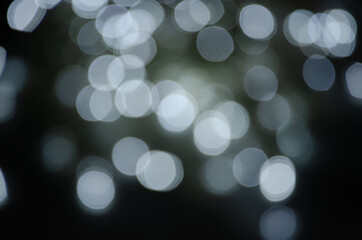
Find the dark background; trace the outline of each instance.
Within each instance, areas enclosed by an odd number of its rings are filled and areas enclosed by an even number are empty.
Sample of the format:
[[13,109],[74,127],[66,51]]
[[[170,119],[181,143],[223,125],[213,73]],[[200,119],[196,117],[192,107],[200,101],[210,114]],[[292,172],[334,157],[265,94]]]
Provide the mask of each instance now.
[[[248,201],[248,196],[219,197],[187,189],[188,184],[181,184],[176,190],[166,193],[153,192],[145,189],[136,183],[118,187],[117,202],[109,213],[101,216],[89,215],[80,208],[76,200],[75,184],[76,180],[74,175],[55,176],[45,171],[39,163],[39,144],[44,133],[54,125],[66,125],[70,123],[80,139],[80,156],[98,153],[77,128],[89,124],[80,119],[76,112],[59,107],[54,95],[54,79],[58,70],[65,65],[59,60],[49,60],[46,56],[45,51],[58,51],[55,45],[63,43],[62,34],[66,30],[57,23],[57,7],[47,13],[43,21],[33,33],[23,33],[12,30],[8,27],[6,17],[7,8],[11,1],[6,0],[0,2],[0,45],[6,49],[9,55],[16,55],[24,58],[29,67],[28,81],[24,89],[17,97],[17,105],[14,117],[8,122],[0,125],[0,164],[7,182],[9,198],[5,206],[0,208],[0,234],[23,235],[45,236],[49,238],[60,236],[73,237],[113,236],[126,239],[157,237],[172,239],[201,238],[214,237],[222,239],[261,239],[258,227],[258,218],[266,208],[273,205],[265,202],[263,208],[257,208],[256,213],[250,214],[253,204],[237,204],[238,201]],[[323,93],[312,91],[304,84],[296,84],[310,104],[311,111],[309,125],[312,133],[318,145],[311,164],[297,170],[297,185],[292,196],[283,204],[292,208],[298,216],[298,228],[295,239],[323,239],[337,236],[343,239],[360,239],[360,233],[362,206],[361,184],[362,156],[362,104],[353,102],[347,95],[343,83],[343,73],[346,67],[354,61],[361,61],[360,33],[362,24],[361,1],[261,1],[274,13],[280,26],[286,15],[296,9],[302,8],[317,12],[332,8],[344,8],[354,16],[358,26],[357,46],[353,55],[349,58],[332,60],[336,70],[336,82],[330,91]],[[288,56],[296,60],[289,62],[288,68],[295,69],[296,75],[293,81],[302,81],[302,65],[306,57],[296,48],[291,46],[285,38],[278,36],[279,42],[274,43],[275,50],[283,56]],[[161,147],[166,143],[154,141],[153,147]],[[174,138],[175,143],[183,143],[180,139]],[[255,190],[251,195],[259,194]]]

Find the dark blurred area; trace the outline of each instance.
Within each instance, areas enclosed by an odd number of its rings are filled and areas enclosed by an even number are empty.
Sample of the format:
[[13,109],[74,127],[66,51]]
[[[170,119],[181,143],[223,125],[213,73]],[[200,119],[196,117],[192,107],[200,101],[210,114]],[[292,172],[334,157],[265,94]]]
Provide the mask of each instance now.
[[[123,118],[116,123],[101,126],[99,130],[113,141],[118,139],[119,134],[140,137],[153,149],[161,149],[173,152],[184,161],[184,178],[179,187],[169,192],[148,191],[135,181],[115,174],[117,193],[111,211],[99,216],[89,214],[79,207],[75,185],[77,181],[75,166],[68,172],[56,175],[45,171],[40,160],[41,144],[44,135],[55,126],[65,126],[73,132],[78,148],[78,160],[92,154],[109,159],[112,146],[101,144],[94,140],[93,122],[87,122],[80,118],[75,110],[65,108],[58,103],[54,91],[55,77],[65,65],[77,63],[87,67],[89,59],[69,40],[68,28],[74,16],[69,3],[62,2],[47,12],[42,22],[31,34],[9,29],[6,17],[11,0],[1,1],[0,14],[0,45],[11,55],[20,57],[28,64],[25,88],[17,95],[15,115],[8,121],[0,124],[0,144],[1,148],[0,165],[6,180],[9,197],[5,205],[0,207],[0,229],[4,239],[22,235],[31,236],[83,238],[93,237],[137,239],[156,238],[175,239],[198,238],[243,239],[262,239],[259,228],[259,218],[267,208],[279,204],[260,199],[261,194],[257,188],[248,189],[242,188],[228,196],[208,194],[196,181],[200,163],[192,163],[204,158],[193,145],[192,139],[185,134],[171,135],[158,131],[153,116],[141,119]],[[362,104],[351,100],[345,91],[344,78],[346,67],[356,61],[361,61],[360,33],[362,24],[361,1],[343,0],[288,1],[256,1],[274,13],[278,26],[276,35],[270,40],[270,45],[279,56],[281,72],[287,76],[280,85],[280,89],[293,88],[304,98],[309,108],[308,125],[316,143],[314,153],[308,165],[296,167],[297,184],[292,196],[280,203],[293,209],[297,217],[298,225],[293,239],[323,239],[337,236],[344,239],[359,239],[362,212],[360,188],[361,184],[362,158],[361,144],[362,134]],[[335,83],[328,92],[312,91],[303,81],[303,64],[307,57],[296,47],[289,44],[282,33],[284,18],[295,9],[306,9],[317,13],[333,8],[346,9],[355,19],[358,27],[356,48],[350,57],[332,59],[336,74]],[[184,54],[193,57],[195,46],[190,44]],[[268,155],[277,155],[276,147],[268,146]],[[239,1],[238,6],[244,6],[255,1]],[[162,59],[168,55],[161,50],[156,57]],[[158,65],[150,63],[147,67],[151,72]],[[273,138],[267,134],[264,143]],[[243,61],[249,59],[244,55]]]

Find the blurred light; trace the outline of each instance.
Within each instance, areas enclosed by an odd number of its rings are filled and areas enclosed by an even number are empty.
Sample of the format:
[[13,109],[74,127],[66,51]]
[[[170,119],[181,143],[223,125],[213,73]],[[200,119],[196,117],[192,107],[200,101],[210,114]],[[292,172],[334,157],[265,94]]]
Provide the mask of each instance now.
[[141,0],[111,0],[115,3],[124,7],[131,7],[138,3]]
[[108,2],[108,0],[71,0],[72,2],[72,8],[75,14],[82,18],[88,19],[92,19],[96,17],[98,13]]
[[0,206],[4,204],[5,203],[8,196],[7,187],[5,179],[2,171],[0,167]]
[[112,108],[113,102],[112,96],[111,96],[110,92],[107,91],[95,90],[92,94],[90,98],[90,110],[94,118],[98,120],[103,120],[110,112]]
[[151,109],[152,103],[152,95],[150,87],[151,83],[145,80],[130,80],[123,83],[117,90],[115,97],[115,104],[119,112],[123,115],[129,117],[136,118],[145,116],[149,114]]
[[132,137],[127,137],[120,140],[113,146],[112,153],[112,160],[117,170],[126,175],[132,176],[136,175],[136,169],[137,163],[141,156],[142,156],[149,151],[148,145],[140,139]]
[[196,122],[194,127],[193,136],[194,142],[199,151],[206,155],[218,155],[225,151],[228,147],[230,143],[231,131],[229,123],[225,116],[219,112],[215,111],[208,111],[199,116]]
[[55,82],[55,93],[58,100],[61,104],[67,107],[74,108],[75,106],[77,95],[82,88],[87,84],[87,72],[81,66],[77,65],[68,66],[60,71],[57,76]]
[[276,28],[274,18],[272,14],[268,9],[263,6],[256,4],[252,4],[242,8],[239,19],[239,23],[242,30],[248,37],[255,39],[263,39],[270,38],[273,33],[274,33]]
[[295,187],[296,177],[295,169],[293,164],[288,157],[280,156],[274,156],[264,163],[261,169],[260,176],[260,189],[262,193],[266,199],[272,202],[276,202],[281,201],[285,199],[291,195]]
[[228,101],[221,103],[216,109],[216,110],[224,115],[227,119],[229,124],[230,130],[230,138],[233,139],[238,139],[245,135],[249,128],[250,124],[249,114],[248,113],[245,108],[238,103],[233,101]]
[[211,109],[216,105],[223,101],[230,101],[234,100],[234,96],[232,92],[229,88],[229,87],[221,83],[211,83],[202,89],[198,95],[198,99],[197,97],[199,103],[200,111],[210,110]]
[[[148,40],[122,53],[121,57],[126,64],[129,63],[131,66],[135,59],[138,64],[137,63],[137,67],[140,68],[146,65],[152,61],[155,56],[157,52],[157,48],[155,40],[151,37]],[[133,67],[135,68],[136,67],[133,63]],[[131,59],[127,59],[130,58],[131,56]]]
[[94,91],[94,89],[92,86],[88,85],[82,89],[78,94],[76,100],[76,108],[78,113],[81,117],[82,118],[87,121],[95,121],[97,120],[93,115],[90,108],[90,100],[92,95]]
[[290,106],[286,99],[281,96],[277,94],[270,100],[263,102],[259,102],[257,108],[257,116],[258,120],[263,127],[269,130],[275,131],[286,125],[289,121],[291,116],[291,111]]
[[223,3],[224,13],[222,17],[217,23],[217,25],[222,27],[228,30],[230,30],[237,26],[238,24],[239,7],[238,6],[234,1],[223,1]]
[[200,31],[197,36],[197,48],[201,56],[205,59],[212,62],[220,62],[225,60],[231,55],[234,50],[234,45],[233,40],[229,33],[223,28],[216,26],[210,26],[212,27],[207,27]]
[[185,91],[183,87],[178,83],[174,81],[170,80],[161,80],[154,85],[151,90],[153,98],[153,102],[152,107],[155,112],[161,101],[171,93],[171,92],[175,91]]
[[356,98],[361,99],[362,99],[362,63],[356,62],[348,68],[345,74],[346,83],[349,94]]
[[5,49],[1,46],[0,47],[0,78],[1,76],[6,63],[7,53]]
[[15,110],[16,104],[16,93],[14,87],[12,86],[7,82],[0,81],[0,123],[2,123],[8,121],[13,115]]
[[263,237],[267,240],[285,240],[290,239],[295,231],[297,223],[296,217],[294,212],[291,208],[284,206],[278,205],[270,208],[266,210],[263,214],[260,219],[260,231]]
[[213,157],[207,161],[205,165],[203,170],[204,184],[208,191],[215,194],[226,194],[231,192],[236,189],[237,183],[235,179],[232,174],[232,157],[225,155],[220,155],[222,156]]
[[111,177],[105,172],[97,170],[89,170],[82,174],[78,180],[77,187],[77,191],[78,197],[82,204],[91,210],[99,211],[104,209],[108,207],[113,200],[115,195],[115,189],[113,181]]
[[263,66],[254,66],[247,72],[244,78],[244,87],[248,95],[253,99],[259,101],[267,101],[273,98],[277,92],[278,86],[278,80],[274,73],[268,68]]
[[[165,13],[163,7],[157,1],[153,0],[141,0],[136,3],[131,9],[131,14],[137,13],[141,18],[138,19],[142,21],[138,21],[138,29],[141,31],[147,32],[151,34],[160,26],[163,21],[165,17]],[[154,26],[150,27],[152,28],[145,29],[146,24],[147,23],[142,20],[148,20],[148,24],[149,24],[154,21]]]
[[55,6],[61,2],[61,0],[36,0],[39,6],[46,9],[51,9],[55,7]]
[[198,113],[198,109],[196,101],[191,95],[184,91],[175,91],[172,92],[162,99],[157,109],[157,113],[158,119],[163,128],[171,132],[181,132],[187,129],[194,121]]
[[199,31],[208,24],[211,18],[210,12],[208,8],[202,1],[196,0],[185,0],[180,2],[175,8],[174,11],[174,17],[177,24],[182,30],[189,32],[195,32]]
[[261,168],[263,164],[267,161],[267,157],[263,150],[258,148],[250,147],[243,150],[235,156],[233,163],[233,173],[236,179],[242,186],[247,187],[254,187],[259,185],[260,181],[259,177]]
[[334,83],[335,79],[335,70],[333,64],[326,58],[322,56],[318,55],[314,55],[307,59],[303,66],[303,77],[307,85],[312,89],[318,91],[328,91]]
[[10,5],[7,12],[7,20],[10,27],[15,30],[27,32],[32,32],[40,23],[45,15],[46,11],[44,8],[40,7],[37,0],[14,0]]
[[83,52],[90,55],[98,55],[103,54],[106,50],[106,48],[103,42],[102,36],[97,32],[95,25],[95,21],[91,21],[83,25],[78,34],[77,41],[77,43],[82,52]]
[[309,35],[308,30],[308,24],[310,19],[313,15],[313,13],[307,10],[295,10],[295,11],[288,15],[284,22],[284,29],[283,27],[284,34],[288,41],[292,44],[298,46],[305,46],[313,43],[313,42]]
[[10,85],[14,88],[16,93],[20,92],[22,90],[26,83],[28,69],[27,71],[27,66],[23,59],[15,56],[8,56],[6,60],[5,66],[3,70],[2,74],[0,77],[0,82],[5,82]]
[[42,153],[42,161],[45,168],[49,171],[54,173],[66,171],[69,166],[75,162],[77,155],[77,150],[75,145],[73,141],[68,138],[61,135],[62,134],[49,133],[43,138]]
[[260,54],[264,52],[268,49],[269,45],[269,39],[264,39],[260,40],[256,39],[252,39],[244,35],[242,32],[238,31],[237,35],[235,36],[235,40],[237,43],[239,47],[244,53],[249,54],[255,55]]
[[201,0],[207,7],[209,11],[210,15],[210,19],[208,23],[210,25],[217,23],[221,18],[224,14],[225,11],[224,10],[223,2],[220,0]]
[[89,67],[88,72],[88,79],[91,85],[95,88],[101,90],[109,90],[117,88],[121,82],[124,78],[125,72],[122,61],[119,59],[111,55],[103,55],[93,60],[93,61]]
[[277,144],[281,152],[285,155],[291,157],[298,157],[310,150],[312,142],[312,138],[309,130],[307,126],[302,119],[297,119],[299,120],[294,120],[284,127],[278,130],[276,136]]
[[162,151],[154,150],[144,154],[138,161],[136,166],[137,178],[140,183],[145,187],[151,190],[158,191],[170,191],[176,188],[181,182],[183,178],[183,169],[181,161],[174,155]]

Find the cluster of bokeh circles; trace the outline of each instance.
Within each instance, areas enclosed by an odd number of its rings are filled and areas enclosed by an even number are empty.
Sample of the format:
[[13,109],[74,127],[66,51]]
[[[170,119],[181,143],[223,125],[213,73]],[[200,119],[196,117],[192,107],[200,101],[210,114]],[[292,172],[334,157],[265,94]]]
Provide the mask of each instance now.
[[[83,120],[97,124],[110,124],[122,118],[156,118],[159,132],[171,135],[192,136],[194,147],[200,153],[192,161],[203,161],[200,182],[210,194],[225,195],[237,191],[239,187],[250,188],[258,187],[263,197],[271,203],[285,202],[292,194],[297,184],[296,166],[307,164],[313,153],[315,143],[305,118],[308,111],[304,99],[298,95],[298,89],[280,90],[278,55],[269,45],[274,35],[283,33],[288,42],[300,49],[307,56],[301,73],[307,86],[315,91],[328,91],[335,81],[336,73],[331,59],[349,57],[356,47],[357,23],[347,10],[333,9],[320,13],[313,13],[307,10],[297,9],[285,17],[283,29],[277,29],[276,16],[267,8],[259,4],[241,5],[233,1],[211,0],[112,0],[69,0],[62,4],[69,4],[75,15],[69,26],[69,38],[88,59],[89,65],[69,65],[60,70],[55,79],[55,94],[60,104],[65,108],[74,109]],[[88,156],[78,161],[77,138],[68,128],[58,127],[50,130],[43,138],[41,156],[43,164],[48,171],[56,173],[68,171],[75,165],[77,178],[76,190],[80,206],[90,213],[101,214],[109,210],[115,202],[117,186],[113,173],[135,177],[141,185],[150,190],[165,192],[177,188],[183,180],[184,174],[183,160],[166,149],[161,150],[153,149],[142,139],[127,135],[112,143],[111,159],[95,156]],[[32,32],[41,22],[47,11],[59,4],[61,0],[16,0],[9,6],[7,18],[10,27],[19,31]],[[293,235],[297,226],[297,216],[290,207],[277,205],[266,210],[260,218],[260,232],[267,239],[286,239]],[[14,73],[20,66],[25,74],[26,66],[17,58],[6,58],[6,51],[0,47],[0,75],[6,62],[0,83],[0,121],[8,117],[14,107],[14,94],[18,91],[21,80],[5,81],[25,77]],[[355,99],[362,99],[362,64],[357,62],[348,67],[344,74],[347,92]],[[0,171],[0,204],[6,195],[6,183]],[[277,145],[278,154],[269,155],[268,145]],[[245,59],[251,58],[250,62],[239,61],[242,53]],[[187,56],[187,48],[198,55]],[[265,136],[274,138],[274,142],[263,140]],[[137,129],[139,125],[122,126]],[[292,96],[288,91],[297,93]]]

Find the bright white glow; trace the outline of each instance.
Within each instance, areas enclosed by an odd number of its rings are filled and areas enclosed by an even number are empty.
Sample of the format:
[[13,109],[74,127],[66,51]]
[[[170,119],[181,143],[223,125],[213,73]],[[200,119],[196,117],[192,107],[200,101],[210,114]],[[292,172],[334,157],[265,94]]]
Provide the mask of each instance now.
[[103,42],[102,37],[97,31],[95,25],[95,21],[91,21],[82,26],[82,27],[79,31],[77,39],[77,43],[80,49],[85,53],[91,55],[99,55],[105,52],[106,48]]
[[108,2],[108,0],[86,0],[88,1],[82,0],[71,0],[72,2],[72,8],[75,14],[82,18],[91,19],[96,17],[98,13]]
[[237,183],[232,173],[232,157],[228,156],[221,155],[221,156],[214,157],[208,160],[204,167],[203,171],[204,175],[204,184],[208,191],[215,194],[226,194],[236,189]]
[[200,116],[196,122],[194,127],[193,136],[194,142],[199,151],[206,155],[218,155],[225,151],[230,144],[231,132],[230,126],[225,116],[219,112],[215,111],[209,111],[204,113]]
[[[139,20],[143,19],[144,20],[148,20],[148,22],[140,21],[138,23],[138,27],[139,31],[147,32],[151,34],[156,30],[159,25],[163,22],[165,15],[163,7],[156,1],[154,0],[143,0],[141,1],[140,1],[131,8],[131,14],[138,13],[137,15],[141,17]],[[152,22],[154,22],[153,26],[148,25]]]
[[247,187],[254,187],[259,185],[260,181],[259,177],[261,168],[263,164],[267,161],[267,157],[263,150],[257,148],[251,147],[243,150],[234,158],[233,165],[233,173],[236,179],[242,186]]
[[305,46],[310,44],[314,42],[312,40],[310,37],[308,31],[308,24],[310,19],[313,15],[313,13],[309,11],[305,10],[295,10],[295,11],[288,15],[284,22],[284,34],[289,42],[294,45],[299,46]]
[[205,59],[212,62],[220,62],[226,60],[231,54],[234,50],[234,45],[233,40],[229,33],[224,29],[220,27],[216,26],[212,26],[203,29],[198,33],[197,38],[197,48],[201,56]]
[[269,130],[275,131],[286,125],[289,121],[291,116],[291,110],[289,104],[286,99],[279,95],[275,95],[271,100],[263,102],[259,102],[257,108],[257,117],[261,125],[265,128]]
[[76,100],[76,107],[77,111],[81,118],[82,118],[87,121],[95,121],[97,120],[93,115],[90,108],[90,99],[94,91],[94,89],[92,86],[88,85],[82,89],[78,94]]
[[44,165],[46,169],[52,172],[60,172],[65,170],[72,164],[73,164],[77,157],[76,148],[75,144],[69,139],[62,136],[51,134],[53,135],[46,136],[43,143],[42,150],[42,160]]
[[307,85],[312,89],[318,91],[328,91],[334,83],[335,79],[335,70],[333,65],[330,60],[322,56],[318,55],[313,55],[312,57],[308,58],[305,62],[303,66],[303,77]]
[[239,23],[242,30],[248,37],[255,39],[265,39],[270,37],[275,31],[276,26],[275,25],[274,18],[272,14],[268,9],[263,6],[256,4],[252,4],[242,8],[239,19]]
[[245,108],[238,103],[236,102],[231,101],[227,101],[222,103],[216,108],[216,110],[224,115],[227,119],[228,120],[231,132],[231,136],[230,134],[231,139],[238,139],[245,135],[245,134],[248,130],[250,125],[250,122],[249,115]]
[[307,152],[310,151],[312,138],[309,130],[307,126],[302,119],[292,121],[286,126],[278,130],[276,138],[278,147],[283,154],[290,157],[298,157]]
[[110,5],[103,8],[99,13],[96,19],[95,25],[99,33],[104,37],[111,38],[115,38],[123,36],[127,32],[131,26],[131,18],[129,14],[127,9],[121,6],[117,5]]
[[202,2],[198,0],[184,0],[177,5],[174,10],[174,17],[177,24],[182,30],[189,32],[195,32],[199,31],[208,24],[211,18],[209,10],[207,6]]
[[176,188],[181,182],[183,178],[183,169],[181,161],[175,156],[171,154],[164,152],[155,150],[146,153],[140,158],[138,162],[136,167],[137,177],[138,181],[145,187],[151,190],[158,191],[170,191]]
[[174,81],[168,80],[164,80],[157,82],[152,88],[151,90],[153,98],[153,103],[152,107],[155,111],[158,107],[160,102],[172,92],[175,91],[181,91],[185,92],[184,88],[178,83]]
[[90,98],[90,110],[93,115],[94,118],[98,120],[103,120],[110,112],[112,108],[113,102],[110,92],[106,91],[95,90],[92,94]]
[[7,12],[7,20],[10,27],[15,30],[27,32],[32,32],[39,24],[42,20],[45,15],[46,11],[45,9],[40,7],[37,0],[14,0],[10,5]]
[[272,202],[276,202],[281,201],[285,199],[291,195],[295,187],[296,179],[296,175],[294,166],[290,159],[286,157],[282,156],[274,156],[263,164],[260,174],[260,189],[262,193],[266,199]]
[[111,177],[106,172],[98,170],[89,170],[84,173],[79,177],[77,185],[77,191],[78,197],[82,204],[91,210],[96,211],[102,210],[108,207],[113,200],[115,195],[115,189],[113,181]]
[[75,106],[77,95],[82,88],[86,85],[87,81],[87,72],[82,67],[77,65],[72,65],[74,66],[69,66],[64,69],[60,71],[56,78],[55,89],[56,96],[61,104],[67,107],[74,108]]
[[0,81],[0,123],[8,121],[13,115],[15,110],[16,102],[16,93],[14,87],[9,84],[8,82],[4,82]]
[[260,219],[260,231],[263,237],[268,240],[285,240],[290,239],[295,231],[297,223],[296,217],[294,211],[290,208],[285,206],[277,205],[279,206],[274,206],[266,210],[263,214]]
[[260,101],[266,101],[272,99],[275,95],[277,91],[278,87],[278,81],[275,75],[269,68],[262,66],[254,66],[247,72],[244,78],[244,86],[245,90],[250,97],[255,100]]
[[1,77],[4,67],[5,67],[7,54],[6,50],[2,47],[0,45],[0,77]]
[[0,75],[0,80],[1,82],[5,82],[13,87],[17,93],[22,90],[26,83],[27,77],[27,66],[23,59],[20,58],[15,56],[8,56],[6,60],[6,63],[1,76]]
[[192,124],[195,119],[198,112],[198,109],[196,101],[191,95],[186,92],[182,91],[174,91],[162,99],[157,109],[158,120],[162,126],[164,128],[169,131],[174,132],[180,132],[186,130]]
[[58,3],[60,3],[61,0],[37,0],[38,5],[43,8],[47,9],[51,9],[55,7]]
[[0,206],[4,204],[8,196],[7,187],[5,179],[2,171],[0,167]]
[[124,174],[132,176],[136,175],[136,167],[137,163],[141,156],[143,156],[149,149],[146,143],[141,140],[137,138],[131,137],[126,137],[117,142],[114,146],[112,152],[112,159],[113,163],[117,170]]
[[[140,68],[146,65],[152,61],[155,56],[157,52],[157,48],[156,43],[153,37],[150,36],[147,41],[136,46],[124,52],[121,56],[124,62],[127,64],[127,63],[131,66]],[[133,64],[136,63],[138,64]]]
[[348,92],[354,97],[360,99],[362,99],[362,63],[356,62],[358,63],[355,63],[348,68],[345,74],[346,83]]
[[127,117],[131,117],[135,118],[142,117],[150,113],[151,108],[152,104],[152,96],[150,88],[151,83],[147,81],[143,80],[131,80],[123,83],[117,90],[115,97],[115,102],[116,106],[120,113]]
[[123,79],[125,74],[122,61],[119,59],[111,55],[103,55],[93,60],[93,61],[89,67],[88,72],[88,79],[91,85],[95,88],[101,90],[109,90],[117,88],[120,83]]

